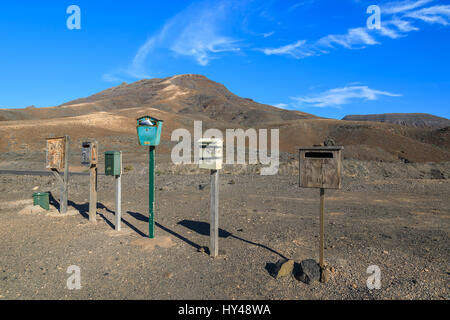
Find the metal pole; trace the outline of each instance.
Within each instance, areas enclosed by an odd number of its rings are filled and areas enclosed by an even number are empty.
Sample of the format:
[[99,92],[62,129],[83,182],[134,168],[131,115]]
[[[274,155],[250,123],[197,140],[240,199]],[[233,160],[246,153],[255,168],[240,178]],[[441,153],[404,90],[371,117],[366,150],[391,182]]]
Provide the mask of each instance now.
[[89,210],[89,221],[92,222],[96,222],[97,198],[97,165],[93,164],[90,168],[90,189]]
[[117,231],[121,231],[121,176],[119,175],[117,176],[115,176],[116,184],[116,203],[115,222],[115,230]]
[[149,238],[153,239],[155,237],[154,230],[154,219],[155,211],[154,213],[155,203],[154,205],[155,197],[155,182],[154,184],[155,176],[155,146],[150,146],[149,149]]
[[60,213],[63,214],[67,213],[68,197],[68,191],[69,169],[69,156],[70,158],[69,149],[69,144],[70,140],[69,136],[65,136],[65,159],[64,178],[64,182],[61,188],[60,207]]
[[218,170],[211,170],[210,174],[211,178],[211,195],[210,218],[210,254],[213,258],[218,256],[218,234],[219,216],[218,212],[219,192],[219,175]]
[[324,195],[325,191],[324,188],[320,188],[320,265],[323,269],[324,265]]

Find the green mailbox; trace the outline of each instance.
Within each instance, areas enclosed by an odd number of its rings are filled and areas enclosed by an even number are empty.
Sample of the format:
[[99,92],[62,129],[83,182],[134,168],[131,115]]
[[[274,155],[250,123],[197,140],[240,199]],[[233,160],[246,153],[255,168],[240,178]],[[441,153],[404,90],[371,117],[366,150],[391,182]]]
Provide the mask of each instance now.
[[33,193],[33,205],[38,205],[44,209],[47,210],[49,210],[49,192],[35,192],[37,193]]
[[120,176],[122,172],[122,152],[120,151],[106,151],[105,154],[105,175],[108,176]]

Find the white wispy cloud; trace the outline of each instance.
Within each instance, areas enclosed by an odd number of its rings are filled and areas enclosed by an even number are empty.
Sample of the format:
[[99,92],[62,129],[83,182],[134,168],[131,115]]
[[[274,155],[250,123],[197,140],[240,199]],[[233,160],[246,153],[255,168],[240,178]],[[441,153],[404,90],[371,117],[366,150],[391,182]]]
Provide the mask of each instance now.
[[380,7],[383,14],[393,14],[400,13],[412,10],[425,5],[433,1],[434,0],[408,0],[404,1],[400,1],[390,2]]
[[320,39],[316,44],[320,46],[324,46],[333,47],[333,44],[337,44],[349,49],[359,48],[364,47],[367,45],[374,45],[379,43],[369,34],[367,29],[363,28],[354,28],[348,30],[347,34],[335,34],[329,35]]
[[299,58],[307,56],[314,54],[314,53],[304,46],[306,42],[307,41],[301,40],[294,43],[282,46],[277,48],[272,48],[258,49],[256,50],[262,51],[267,55],[287,55],[291,56],[295,58]]
[[425,22],[433,24],[436,23],[444,25],[448,25],[450,18],[450,5],[439,5],[435,6],[424,8],[408,13],[404,16],[411,18],[419,19]]
[[147,69],[150,54],[157,49],[167,49],[178,55],[190,57],[194,59],[197,63],[203,66],[208,65],[211,60],[216,58],[220,53],[229,52],[236,52],[240,51],[239,40],[226,35],[223,28],[229,15],[233,8],[233,3],[229,1],[223,0],[212,2],[195,2],[179,13],[171,19],[156,33],[147,39],[138,49],[134,57],[127,68],[118,69],[103,76],[104,81],[116,81],[116,79],[131,78],[150,78]]
[[348,49],[361,49],[369,46],[381,44],[380,37],[386,37],[392,39],[404,37],[410,32],[420,30],[414,23],[421,22],[432,24],[450,25],[450,5],[438,5],[428,6],[435,0],[404,0],[385,3],[381,8],[382,17],[381,21],[381,25],[379,29],[369,29],[365,26],[348,29],[345,33],[339,34],[330,34],[314,41],[298,40],[292,44],[273,48],[263,48],[258,50],[268,55],[288,55],[294,58],[299,59],[312,56],[330,53],[330,50],[339,46]]
[[397,97],[402,95],[383,91],[372,89],[367,86],[356,85],[354,86],[347,86],[340,88],[331,89],[315,95],[309,96],[300,96],[291,98],[295,102],[293,106],[298,107],[334,107],[339,108],[343,105],[351,103],[357,100],[361,100],[365,101],[370,100],[377,100],[381,96]]

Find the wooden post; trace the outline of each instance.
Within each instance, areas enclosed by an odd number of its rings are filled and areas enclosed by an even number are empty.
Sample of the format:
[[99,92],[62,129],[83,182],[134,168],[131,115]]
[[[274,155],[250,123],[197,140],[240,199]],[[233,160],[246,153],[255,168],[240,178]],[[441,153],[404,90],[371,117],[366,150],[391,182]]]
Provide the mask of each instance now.
[[218,236],[219,232],[218,228],[219,222],[219,210],[218,206],[219,200],[219,174],[218,170],[211,170],[210,174],[211,178],[211,194],[210,217],[210,254],[213,258],[218,256]]
[[96,221],[97,207],[97,174],[98,170],[96,164],[92,164],[90,168],[90,188],[89,209],[89,221],[95,223]]
[[322,269],[324,266],[324,196],[325,190],[324,188],[320,188],[320,261],[319,263]]
[[119,175],[115,176],[116,184],[116,195],[115,214],[115,230],[117,231],[121,231],[121,177],[122,176]]
[[66,214],[67,212],[68,200],[68,192],[69,170],[69,159],[70,155],[69,150],[69,146],[70,140],[69,136],[65,136],[65,156],[64,177],[64,181],[61,187],[60,206],[60,213],[62,214]]

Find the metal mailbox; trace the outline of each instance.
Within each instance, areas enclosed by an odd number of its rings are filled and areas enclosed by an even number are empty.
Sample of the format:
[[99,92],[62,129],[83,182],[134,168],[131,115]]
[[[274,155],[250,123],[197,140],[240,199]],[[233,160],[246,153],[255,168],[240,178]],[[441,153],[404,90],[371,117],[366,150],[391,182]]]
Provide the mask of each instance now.
[[57,137],[53,138],[46,138],[46,169],[55,169],[59,171],[63,170],[65,166],[65,157],[66,141],[66,137]]
[[160,144],[160,138],[162,129],[163,121],[149,116],[145,116],[137,119],[137,132],[139,140],[140,145],[145,146],[156,146]]
[[81,163],[82,165],[87,166],[96,165],[98,161],[97,150],[97,146],[95,142],[83,142],[82,144]]
[[299,183],[300,187],[311,188],[318,188],[339,189],[341,188],[342,174],[342,153],[343,147],[337,146],[332,146],[328,147],[299,147],[299,162],[300,172]]
[[213,138],[203,138],[198,140],[198,147],[200,148],[199,163],[199,168],[203,169],[207,169],[216,170],[222,169],[223,155],[223,142],[221,139]]
[[106,151],[105,154],[105,175],[108,176],[120,176],[122,173],[122,152],[120,151]]

